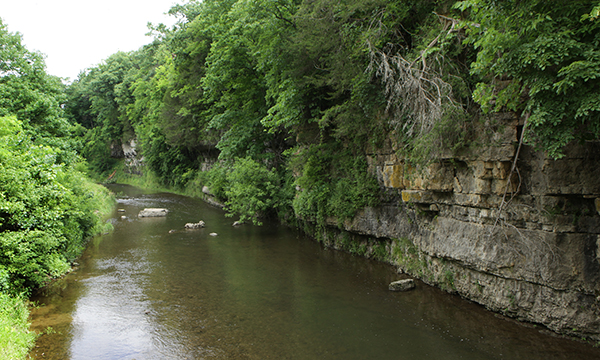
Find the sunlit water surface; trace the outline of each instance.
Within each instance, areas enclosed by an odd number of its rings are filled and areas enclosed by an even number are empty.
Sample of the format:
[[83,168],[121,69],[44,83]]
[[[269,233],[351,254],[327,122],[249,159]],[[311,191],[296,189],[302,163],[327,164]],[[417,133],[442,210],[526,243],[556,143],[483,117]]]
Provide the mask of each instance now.
[[[553,336],[539,327],[525,326],[486,311],[480,306],[419,283],[416,290],[404,293],[388,292],[388,283],[401,278],[390,266],[327,249],[297,232],[272,222],[260,227],[251,226],[231,227],[233,219],[225,217],[223,212],[198,200],[165,193],[147,193],[129,186],[111,185],[111,189],[120,195],[118,207],[126,211],[114,213],[114,232],[94,239],[72,273],[42,291],[35,299],[43,305],[32,314],[33,328],[39,331],[51,327],[52,331],[40,337],[31,357],[37,359],[376,359],[545,359],[600,359],[600,350],[589,345]],[[165,207],[170,211],[166,218],[137,218],[138,211],[147,207]],[[206,221],[206,229],[182,230],[186,222]]]

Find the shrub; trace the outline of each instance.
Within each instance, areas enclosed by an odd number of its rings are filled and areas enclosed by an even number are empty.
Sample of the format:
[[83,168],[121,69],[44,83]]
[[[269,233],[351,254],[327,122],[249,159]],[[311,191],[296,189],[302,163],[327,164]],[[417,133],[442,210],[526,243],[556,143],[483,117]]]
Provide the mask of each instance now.
[[33,345],[37,336],[35,333],[28,330],[29,326],[28,319],[29,313],[25,302],[19,297],[12,297],[6,294],[0,293],[0,359],[12,360],[24,359]]
[[251,220],[256,224],[262,224],[258,219],[260,215],[276,207],[278,203],[278,190],[280,186],[280,181],[278,176],[273,170],[269,170],[263,165],[249,158],[241,158],[236,161],[231,170],[226,177],[228,183],[225,194],[228,199],[226,203],[229,216],[233,216],[234,213],[239,215],[241,221]]
[[335,217],[339,221],[351,218],[355,215],[356,211],[367,206],[375,206],[379,200],[379,186],[375,177],[369,174],[364,156],[356,156],[351,150],[342,148],[339,144],[321,144],[311,146],[299,152],[292,161],[292,167],[296,173],[299,173],[296,182],[300,189],[293,201],[293,206],[295,213],[307,220],[316,221],[323,224],[327,217]]
[[63,275],[70,267],[70,262],[80,254],[87,238],[99,230],[101,215],[96,209],[110,208],[108,191],[98,185],[93,184],[75,168],[76,164],[69,166],[57,162],[57,154],[60,150],[48,146],[34,144],[21,130],[20,122],[13,118],[2,118],[0,122],[0,271],[8,272],[8,289],[3,290],[15,293],[28,292],[34,288],[44,285],[48,280]]

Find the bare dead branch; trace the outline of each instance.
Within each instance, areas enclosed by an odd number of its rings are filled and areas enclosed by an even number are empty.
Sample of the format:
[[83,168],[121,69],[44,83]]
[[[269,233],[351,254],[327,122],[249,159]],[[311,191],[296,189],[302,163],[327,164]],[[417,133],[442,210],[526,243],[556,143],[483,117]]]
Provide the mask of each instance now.
[[442,37],[457,31],[458,20],[436,14],[443,24],[443,29],[414,60],[409,61],[399,51],[390,56],[391,48],[387,51],[377,49],[367,40],[370,56],[370,64],[366,71],[371,71],[382,80],[385,86],[385,92],[387,100],[386,111],[391,114],[391,124],[400,129],[409,136],[421,136],[429,132],[443,117],[448,106],[455,108],[461,108],[460,104],[454,99],[451,85],[443,80],[444,75],[443,68],[444,58],[440,51],[433,50]]

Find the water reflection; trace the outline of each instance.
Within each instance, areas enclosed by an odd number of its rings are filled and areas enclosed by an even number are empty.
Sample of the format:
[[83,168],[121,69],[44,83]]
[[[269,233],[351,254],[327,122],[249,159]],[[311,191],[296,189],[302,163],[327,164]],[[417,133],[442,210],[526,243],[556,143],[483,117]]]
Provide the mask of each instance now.
[[[600,358],[600,351],[587,345],[543,334],[536,328],[523,326],[486,312],[481,307],[422,284],[414,291],[406,293],[390,293],[386,285],[399,277],[389,266],[325,249],[295,232],[277,225],[232,227],[221,211],[196,200],[170,194],[150,194],[126,186],[114,186],[113,191],[122,191],[127,197],[120,200],[126,219],[115,213],[115,231],[94,241],[83,256],[79,269],[44,291],[37,300],[47,305],[35,312],[33,319],[35,328],[53,327],[56,333],[42,336],[31,356],[38,359],[401,359],[581,359]],[[171,211],[166,219],[139,219],[135,216],[143,207],[167,207]],[[202,220],[208,225],[205,229],[184,231],[183,224]]]

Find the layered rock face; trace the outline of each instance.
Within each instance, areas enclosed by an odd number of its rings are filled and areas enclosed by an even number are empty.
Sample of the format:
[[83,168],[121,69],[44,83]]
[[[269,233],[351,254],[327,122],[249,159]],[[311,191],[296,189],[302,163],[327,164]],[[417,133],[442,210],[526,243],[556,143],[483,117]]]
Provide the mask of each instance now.
[[[481,146],[470,153],[442,159],[419,173],[397,156],[393,144],[368,156],[371,171],[376,175],[389,200],[377,208],[364,209],[354,219],[343,224],[343,230],[360,236],[372,251],[373,237],[384,243],[388,255],[386,259],[403,271],[484,305],[490,309],[524,320],[543,324],[557,332],[600,340],[600,143],[580,144],[567,149],[565,157],[555,161],[527,146],[521,147],[515,169],[511,172],[518,147],[517,136],[522,126],[515,115],[505,114],[498,119],[504,124],[502,132],[490,146]],[[338,248],[342,235],[338,232],[325,241]]]
[[126,142],[120,142],[116,141],[111,144],[110,149],[110,157],[118,159],[124,159],[125,166],[123,170],[127,173],[138,175],[141,175],[144,168],[144,158],[138,154],[137,147],[136,139],[131,139]]

